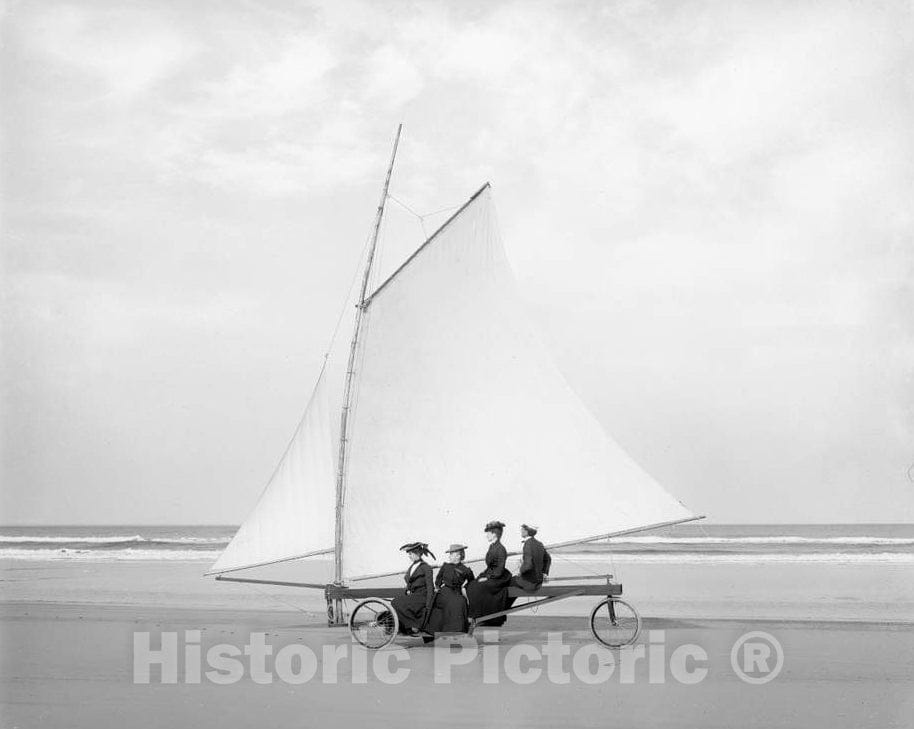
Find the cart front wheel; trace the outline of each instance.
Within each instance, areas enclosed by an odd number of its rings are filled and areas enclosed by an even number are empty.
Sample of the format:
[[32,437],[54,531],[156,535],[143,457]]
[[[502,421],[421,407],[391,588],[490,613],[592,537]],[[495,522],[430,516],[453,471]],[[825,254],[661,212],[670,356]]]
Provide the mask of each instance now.
[[596,605],[591,613],[590,620],[591,630],[596,640],[611,648],[620,648],[634,643],[637,639],[642,627],[642,621],[640,616],[633,606],[621,599],[613,597],[608,597]]
[[360,644],[369,649],[380,649],[390,644],[398,634],[399,622],[396,612],[388,602],[374,598],[369,598],[358,603],[352,611],[349,620],[349,627],[352,637]]

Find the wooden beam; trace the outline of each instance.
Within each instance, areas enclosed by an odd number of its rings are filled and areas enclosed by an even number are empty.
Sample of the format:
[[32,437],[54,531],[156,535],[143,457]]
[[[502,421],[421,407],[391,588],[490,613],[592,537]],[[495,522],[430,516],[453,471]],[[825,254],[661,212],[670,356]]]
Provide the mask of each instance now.
[[[568,597],[577,595],[598,596],[622,595],[622,585],[618,583],[605,582],[601,583],[554,585],[544,585],[538,590],[534,592],[529,592],[517,587],[509,587],[509,595],[513,597]],[[362,587],[354,588],[331,584],[326,586],[325,591],[328,597],[332,599],[344,599],[359,600],[369,598],[390,599],[404,594],[404,589],[400,587]]]
[[324,584],[306,583],[269,580],[246,578],[229,577],[218,574],[214,580],[242,583],[246,583],[297,587],[323,589],[326,587]]

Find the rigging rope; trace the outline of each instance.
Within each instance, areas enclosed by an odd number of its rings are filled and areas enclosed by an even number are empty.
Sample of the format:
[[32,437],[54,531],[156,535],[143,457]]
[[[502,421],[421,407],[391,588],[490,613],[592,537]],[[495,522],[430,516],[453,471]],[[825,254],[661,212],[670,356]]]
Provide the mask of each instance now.
[[292,608],[297,611],[309,616],[315,613],[312,611],[308,611],[292,603],[286,601],[273,594],[267,592],[256,585],[250,584],[246,585],[246,586],[253,589],[266,598],[272,599],[287,606]]
[[391,199],[402,207],[409,212],[418,218],[422,218],[424,216],[418,213],[405,203],[391,193],[388,193],[388,198]]
[[428,240],[428,233],[425,227],[425,219],[432,216],[445,212],[455,210],[461,207],[460,205],[446,207],[430,212],[423,214],[418,213],[409,205],[392,194],[388,192],[388,198],[392,200],[405,210],[417,218],[422,230],[424,240]]
[[408,205],[391,194],[387,196],[408,212],[418,219],[421,230],[422,230],[423,240],[428,240],[428,234],[424,222],[424,217],[415,211]]
[[359,273],[363,270],[362,262],[366,259],[371,237],[370,233],[364,242],[358,261],[358,265],[354,267],[353,274],[344,299],[340,308],[340,313],[338,317],[325,354],[325,359],[328,358],[334,344],[343,319],[347,311],[347,303],[350,299],[357,281]]
[[[595,576],[602,577],[604,573],[594,569],[594,568],[587,566],[587,563],[583,563],[575,560],[564,553],[556,551],[557,552],[549,552],[554,559],[562,559],[575,566]],[[611,551],[610,553],[610,559],[611,557]]]

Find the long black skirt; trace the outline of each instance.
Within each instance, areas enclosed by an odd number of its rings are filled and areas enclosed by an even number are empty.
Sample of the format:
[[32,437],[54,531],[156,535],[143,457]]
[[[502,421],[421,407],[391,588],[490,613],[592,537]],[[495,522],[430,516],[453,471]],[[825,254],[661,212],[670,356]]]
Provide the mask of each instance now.
[[[505,569],[504,575],[496,579],[490,578],[484,581],[475,580],[467,585],[467,595],[469,603],[469,613],[470,617],[476,618],[506,609],[509,605],[508,588],[511,578],[511,573]],[[479,626],[499,626],[505,623],[507,616],[501,616],[491,620],[478,622]]]
[[446,633],[468,632],[468,603],[461,591],[453,589],[447,586],[442,586],[436,596],[426,630],[430,633]]
[[392,599],[391,603],[399,618],[401,632],[408,633],[414,628],[418,630],[423,629],[426,617],[427,594],[424,590],[420,592],[405,593]]

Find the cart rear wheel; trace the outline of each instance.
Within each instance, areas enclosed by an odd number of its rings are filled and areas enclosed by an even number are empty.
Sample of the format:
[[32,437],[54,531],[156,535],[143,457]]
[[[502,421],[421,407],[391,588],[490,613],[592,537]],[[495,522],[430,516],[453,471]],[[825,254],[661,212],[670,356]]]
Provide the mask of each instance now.
[[619,648],[634,643],[640,633],[642,625],[641,617],[633,606],[621,599],[613,597],[608,597],[596,605],[591,613],[590,620],[591,630],[596,640],[605,645],[612,648]]
[[369,598],[358,603],[352,611],[349,621],[349,627],[352,637],[360,644],[370,649],[380,649],[390,644],[396,636],[399,628],[399,622],[396,612],[388,602],[374,598]]

